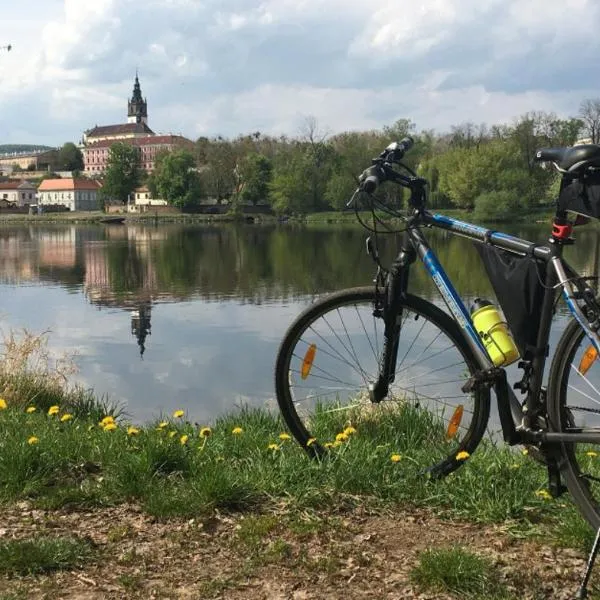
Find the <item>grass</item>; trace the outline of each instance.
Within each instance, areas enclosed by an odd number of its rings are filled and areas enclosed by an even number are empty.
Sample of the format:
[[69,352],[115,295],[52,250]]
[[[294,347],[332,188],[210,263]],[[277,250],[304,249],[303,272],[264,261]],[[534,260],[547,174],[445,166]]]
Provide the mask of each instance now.
[[[559,542],[582,548],[590,547],[591,532],[565,497],[554,501],[543,496],[547,475],[544,468],[513,449],[484,442],[461,469],[441,481],[428,480],[424,468],[437,460],[446,437],[429,415],[406,405],[399,409],[351,415],[353,431],[321,460],[309,460],[303,450],[287,435],[280,415],[263,410],[244,409],[219,419],[209,427],[190,423],[183,412],[133,428],[114,406],[96,400],[91,392],[68,387],[69,363],[50,360],[43,341],[26,333],[22,338],[8,337],[0,364],[0,395],[5,401],[0,410],[0,503],[26,500],[41,508],[110,506],[132,501],[157,518],[208,516],[217,511],[251,511],[265,514],[276,505],[281,513],[296,515],[289,526],[308,533],[321,527],[310,515],[326,506],[332,512],[363,505],[377,510],[396,509],[401,504],[430,509],[441,516],[485,523],[508,523],[523,536],[549,533]],[[344,416],[318,415],[314,431],[342,431],[348,424],[348,415]],[[239,534],[241,542],[258,538],[253,530],[272,522],[261,518],[258,522],[248,520]],[[392,454],[402,457],[393,463]]]
[[449,592],[461,598],[495,600],[516,599],[501,582],[500,576],[492,562],[462,547],[453,547],[449,548],[440,548],[427,550],[420,555],[418,565],[411,571],[411,577],[415,583],[424,589],[440,592]]
[[77,538],[53,537],[44,536],[22,540],[11,540],[0,544],[0,573],[6,575],[28,575],[44,573],[81,566],[92,554],[92,547],[89,542]]

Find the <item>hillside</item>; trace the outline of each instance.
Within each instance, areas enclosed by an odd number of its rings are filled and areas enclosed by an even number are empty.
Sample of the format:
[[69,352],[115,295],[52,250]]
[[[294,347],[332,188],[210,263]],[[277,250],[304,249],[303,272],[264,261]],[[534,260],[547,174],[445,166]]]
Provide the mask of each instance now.
[[55,149],[47,145],[24,144],[0,144],[0,155],[10,153],[19,153],[32,152],[42,150],[50,150]]

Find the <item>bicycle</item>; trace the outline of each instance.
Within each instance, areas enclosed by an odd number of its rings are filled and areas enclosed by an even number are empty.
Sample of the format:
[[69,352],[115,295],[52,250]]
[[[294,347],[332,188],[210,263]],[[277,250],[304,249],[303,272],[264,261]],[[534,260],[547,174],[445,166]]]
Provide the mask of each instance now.
[[[589,282],[598,278],[579,276],[563,258],[564,246],[574,243],[573,227],[600,214],[600,146],[592,145],[538,150],[535,160],[552,163],[562,175],[560,195],[547,244],[538,244],[426,210],[427,182],[401,161],[414,142],[409,137],[386,148],[363,173],[351,202],[362,225],[357,198],[362,197],[372,212],[374,237],[367,238],[367,249],[378,267],[373,285],[339,291],[320,299],[300,314],[287,330],[276,357],[275,380],[279,409],[291,433],[310,456],[325,456],[337,433],[369,417],[372,410],[401,411],[407,423],[407,446],[416,434],[426,441],[427,451],[411,459],[422,462],[423,472],[433,478],[446,476],[465,463],[483,438],[490,415],[490,394],[495,391],[501,430],[507,444],[529,446],[548,469],[549,491],[555,498],[568,490],[581,513],[596,530],[600,527],[600,455],[600,424],[588,423],[600,417],[600,304]],[[510,388],[504,365],[490,358],[488,332],[478,331],[470,314],[424,236],[425,228],[436,228],[476,241],[520,353],[520,379]],[[377,247],[377,210],[389,213],[402,222],[400,250],[389,269],[382,266]],[[440,293],[449,312],[408,292],[411,269],[418,257]],[[549,351],[549,336],[560,289],[573,318],[563,333],[552,358],[547,386],[543,379]],[[393,182],[411,191],[407,215],[386,205],[374,193],[383,182]]]

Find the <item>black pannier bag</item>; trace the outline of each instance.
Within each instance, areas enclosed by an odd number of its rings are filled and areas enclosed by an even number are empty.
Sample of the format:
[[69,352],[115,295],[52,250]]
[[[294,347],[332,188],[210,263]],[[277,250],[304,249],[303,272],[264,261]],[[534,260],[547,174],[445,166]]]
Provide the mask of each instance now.
[[509,328],[519,349],[522,359],[532,359],[535,350],[537,333],[539,326],[542,300],[544,291],[540,279],[542,264],[530,257],[521,257],[486,244],[475,244],[482,260],[498,301],[507,320]]
[[600,218],[600,171],[596,169],[589,169],[577,178],[569,179],[565,176],[561,183],[561,189],[558,202],[558,206],[559,210],[569,210],[588,217]]

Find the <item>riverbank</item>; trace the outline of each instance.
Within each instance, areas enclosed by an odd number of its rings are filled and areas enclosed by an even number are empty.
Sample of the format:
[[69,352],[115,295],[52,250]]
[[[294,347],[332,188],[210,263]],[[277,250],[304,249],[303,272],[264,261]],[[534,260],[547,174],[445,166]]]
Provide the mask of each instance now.
[[[274,215],[257,213],[245,215],[221,214],[190,213],[172,214],[155,214],[150,212],[138,214],[108,215],[102,211],[47,213],[39,215],[0,213],[0,223],[26,223],[30,224],[41,223],[99,224],[109,216],[123,216],[126,223],[224,223],[249,222],[267,224],[285,223],[292,224],[358,224],[356,213],[352,211],[328,211],[299,216],[287,217],[283,219]],[[529,213],[516,215],[509,222],[550,223],[554,212],[548,208]],[[476,223],[480,222],[471,211],[456,209],[431,209],[432,212],[437,212],[457,219]],[[360,211],[359,216],[368,223],[371,219],[371,213],[367,211]],[[382,212],[376,215],[384,221],[390,221],[390,217]]]
[[546,492],[546,471],[523,453],[485,442],[458,472],[441,481],[429,481],[418,467],[432,444],[411,412],[409,441],[404,411],[373,411],[358,419],[325,461],[310,460],[288,435],[278,415],[264,410],[240,410],[208,423],[190,423],[182,410],[133,427],[116,408],[99,401],[88,391],[66,386],[66,371],[27,366],[35,338],[29,338],[23,351],[13,344],[0,366],[0,499],[4,517],[0,536],[0,592],[7,598],[263,598],[504,598],[571,598],[592,534],[565,496],[553,501]]

